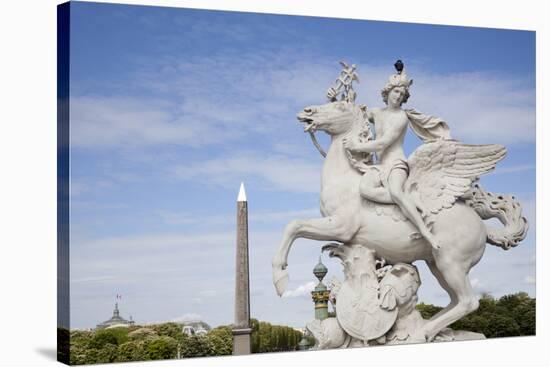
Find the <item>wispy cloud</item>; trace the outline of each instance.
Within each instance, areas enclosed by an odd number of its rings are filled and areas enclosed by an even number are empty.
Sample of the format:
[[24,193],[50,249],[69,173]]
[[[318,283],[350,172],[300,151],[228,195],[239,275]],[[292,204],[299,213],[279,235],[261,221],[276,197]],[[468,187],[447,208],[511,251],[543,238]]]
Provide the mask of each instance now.
[[[466,142],[479,143],[496,143],[509,144],[531,142],[535,142],[535,88],[527,86],[525,80],[517,77],[477,72],[470,72],[439,74],[431,72],[414,63],[408,70],[409,77],[415,80],[410,90],[411,96],[404,108],[415,108],[425,113],[441,117],[450,124],[452,136]],[[359,63],[359,74],[364,82],[358,86],[359,101],[367,100],[368,106],[381,105],[380,89],[386,82],[391,71],[386,67]]]
[[[168,143],[189,146],[195,146],[219,141],[221,137],[209,130],[211,125],[199,127],[193,116],[185,116],[174,112],[169,103],[135,97],[119,96],[110,97],[83,96],[71,98],[71,142],[73,147],[88,148],[123,147],[127,148],[148,146]],[[227,132],[229,136],[231,132]]]
[[[293,121],[297,111],[308,104],[325,102],[324,93],[339,71],[335,61],[318,55],[286,55],[276,52],[261,51],[256,54],[230,55],[222,54],[208,58],[181,60],[176,58],[159,60],[154,68],[135,74],[127,95],[101,96],[77,96],[71,99],[72,143],[74,147],[143,146],[168,143],[194,147],[209,145],[223,140],[244,139],[250,134],[276,134],[283,121]],[[442,117],[450,124],[453,135],[467,142],[495,142],[509,144],[535,141],[535,91],[518,78],[479,73],[435,74],[418,67],[409,71],[415,81],[407,107],[414,107],[426,113]],[[383,105],[379,93],[391,72],[388,68],[359,62],[359,73],[363,82],[357,86],[359,102],[372,106]],[[155,98],[137,96],[143,91],[155,94]]]
[[302,218],[306,218],[317,217],[321,214],[319,208],[309,208],[311,209],[282,211],[276,212],[255,213],[250,216],[250,221],[263,222],[268,222],[272,223],[277,222],[284,222],[295,219]]
[[536,169],[536,165],[533,163],[534,164],[529,164],[510,166],[499,167],[491,174],[503,174],[516,173],[528,171],[532,171]]
[[533,276],[526,276],[524,279],[524,283],[529,284],[535,284],[536,282],[536,278]]
[[246,152],[229,156],[225,156],[187,165],[179,165],[172,168],[172,173],[179,179],[188,181],[190,180],[227,187],[236,187],[240,181],[252,182],[259,182],[256,187],[293,192],[303,192],[312,193],[319,192],[321,164],[319,161],[313,162],[305,159],[289,157],[284,155]]
[[[234,224],[235,220],[235,214],[215,215],[202,216],[189,212],[178,212],[162,210],[158,212],[160,217],[168,224],[186,224],[218,225],[230,223]],[[264,223],[276,223],[285,222],[294,219],[316,217],[320,215],[320,212],[318,208],[309,208],[311,209],[282,211],[255,211],[249,214],[249,222]]]
[[174,322],[192,322],[199,321],[203,320],[203,319],[202,315],[195,313],[186,313],[184,314],[179,316],[172,319],[171,321]]
[[[133,74],[124,89],[127,93],[107,96],[82,95],[71,98],[72,143],[74,147],[147,146],[166,143],[194,147],[209,145],[221,141],[225,142],[240,138],[249,133],[263,134],[277,131],[283,121],[295,121],[295,114],[299,105],[312,102],[316,98],[323,98],[324,91],[336,74],[333,66],[322,62],[308,63],[298,55],[283,56],[277,51],[259,51],[238,56],[225,54],[204,58],[189,59],[169,58],[152,61],[153,67],[145,68]],[[141,96],[144,92],[148,95],[153,94],[155,98]]]
[[483,285],[479,278],[471,278],[470,281],[472,288],[476,289],[477,288],[481,288]]
[[466,142],[496,143],[509,144],[531,142],[535,142],[535,89],[524,86],[522,80],[479,73],[464,73],[452,75],[419,75],[418,98],[410,99],[418,106],[426,106],[426,112],[436,114],[447,120],[451,126],[454,135]]
[[310,297],[311,293],[314,289],[316,284],[314,281],[312,281],[301,285],[296,288],[292,290],[285,291],[282,297],[287,298],[305,297]]

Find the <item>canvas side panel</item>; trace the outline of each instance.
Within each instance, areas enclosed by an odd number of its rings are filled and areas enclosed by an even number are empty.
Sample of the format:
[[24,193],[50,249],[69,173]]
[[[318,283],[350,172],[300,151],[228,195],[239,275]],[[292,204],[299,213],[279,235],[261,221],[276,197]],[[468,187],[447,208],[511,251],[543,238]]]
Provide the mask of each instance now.
[[57,6],[57,321],[57,360],[63,363],[70,364],[70,293],[69,232],[69,148],[69,95],[70,73],[70,3],[65,3]]

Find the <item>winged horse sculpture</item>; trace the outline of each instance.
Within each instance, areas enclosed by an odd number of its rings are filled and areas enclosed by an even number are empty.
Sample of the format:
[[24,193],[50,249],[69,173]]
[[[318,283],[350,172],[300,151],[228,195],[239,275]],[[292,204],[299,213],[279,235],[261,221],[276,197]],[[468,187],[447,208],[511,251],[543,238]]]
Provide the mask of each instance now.
[[[487,242],[507,250],[519,244],[526,236],[528,224],[522,213],[520,204],[512,195],[494,195],[483,190],[476,182],[480,176],[493,170],[506,153],[505,147],[498,145],[469,145],[453,140],[438,139],[421,145],[407,160],[411,171],[403,188],[417,203],[433,234],[442,243],[441,248],[435,249],[422,237],[413,235],[418,231],[402,214],[396,205],[373,202],[362,198],[359,191],[362,175],[375,174],[368,170],[360,170],[343,143],[346,137],[355,134],[371,138],[365,116],[365,106],[355,105],[354,100],[333,100],[323,105],[306,107],[297,116],[307,132],[325,131],[332,139],[323,165],[320,198],[321,218],[293,220],[285,228],[282,241],[272,261],[273,281],[278,294],[282,296],[288,284],[287,259],[293,243],[298,238],[337,242],[345,246],[360,245],[372,250],[389,264],[404,263],[410,264],[418,260],[424,260],[442,288],[449,294],[450,304],[431,318],[416,335],[417,339],[430,341],[444,328],[477,309],[479,305],[468,276],[470,269],[481,260]],[[488,227],[483,220],[497,217],[504,226],[497,228]]]

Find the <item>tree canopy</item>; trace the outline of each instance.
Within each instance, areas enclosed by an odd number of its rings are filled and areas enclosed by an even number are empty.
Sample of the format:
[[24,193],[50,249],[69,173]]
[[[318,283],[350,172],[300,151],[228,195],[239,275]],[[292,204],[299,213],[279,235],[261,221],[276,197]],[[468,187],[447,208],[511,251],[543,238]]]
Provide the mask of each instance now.
[[[70,364],[86,364],[153,360],[228,355],[232,354],[233,340],[231,325],[217,326],[204,335],[188,336],[182,332],[182,326],[176,323],[171,322],[153,325],[112,328],[90,331],[74,330],[70,331]],[[488,338],[528,335],[536,335],[536,299],[530,297],[525,293],[517,293],[496,299],[487,294],[481,298],[478,310],[451,325],[454,330],[466,330],[482,333]],[[298,350],[298,346],[303,334],[290,326],[274,325],[268,322],[251,319],[251,345],[253,353],[277,352]],[[417,308],[424,318],[430,318],[443,308],[421,302]],[[57,332],[66,339],[69,331],[62,329]]]

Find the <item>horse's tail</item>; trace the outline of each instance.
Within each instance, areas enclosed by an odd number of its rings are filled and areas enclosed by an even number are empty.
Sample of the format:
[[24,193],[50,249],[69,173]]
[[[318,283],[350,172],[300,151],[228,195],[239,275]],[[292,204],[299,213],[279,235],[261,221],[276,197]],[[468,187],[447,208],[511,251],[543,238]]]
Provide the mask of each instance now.
[[505,250],[507,250],[518,245],[526,236],[529,225],[527,219],[522,216],[522,209],[521,205],[514,196],[510,195],[493,194],[484,190],[479,184],[474,184],[470,190],[462,197],[468,205],[472,207],[480,217],[484,220],[492,218],[496,218],[502,223],[503,227],[499,228],[494,228],[487,225],[487,242],[493,245],[498,246]]

